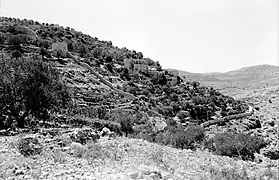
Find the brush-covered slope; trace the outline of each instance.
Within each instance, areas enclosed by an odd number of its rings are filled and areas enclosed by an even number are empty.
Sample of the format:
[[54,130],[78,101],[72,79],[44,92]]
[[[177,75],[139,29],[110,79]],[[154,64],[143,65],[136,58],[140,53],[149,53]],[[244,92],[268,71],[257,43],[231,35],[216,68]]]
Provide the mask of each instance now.
[[[180,111],[183,115],[180,118],[199,124],[209,120],[214,116],[225,116],[229,114],[241,113],[248,109],[244,102],[236,101],[230,97],[222,94],[211,87],[206,87],[200,86],[198,82],[182,82],[180,77],[168,71],[162,69],[159,63],[148,58],[144,58],[143,53],[125,48],[119,48],[112,45],[112,42],[102,41],[68,27],[65,28],[57,25],[35,22],[31,20],[22,20],[11,18],[1,18],[0,30],[2,43],[1,48],[3,54],[14,57],[31,58],[42,58],[49,62],[63,74],[64,80],[72,91],[75,101],[73,114],[79,113],[87,115],[93,118],[97,116],[96,114],[87,112],[102,106],[105,112],[114,110],[118,108],[127,109],[131,112],[142,112],[152,116],[171,117],[176,116]],[[148,68],[153,70],[145,72],[141,72],[126,68],[123,61],[128,58],[141,59],[147,62]],[[58,41],[66,42],[68,49],[72,56],[63,55],[57,58],[58,54],[51,50],[51,44]],[[87,64],[91,69],[102,77],[103,81],[98,77],[79,64],[79,62]],[[118,90],[133,94],[137,99],[132,100],[118,93]],[[114,89],[103,83],[105,81],[111,83]],[[78,61],[74,61],[71,57],[75,57]]]
[[[231,97],[221,93],[212,87],[202,86],[193,79],[188,78],[183,82],[180,76],[168,70],[163,70],[159,63],[144,57],[142,53],[112,46],[112,42],[102,41],[67,27],[11,18],[1,18],[0,31],[0,38],[1,58],[15,61],[19,59],[43,60],[59,71],[72,95],[73,104],[67,108],[51,114],[50,123],[34,120],[35,128],[26,129],[33,134],[8,137],[0,137],[0,177],[5,179],[13,176],[20,179],[144,179],[253,179],[276,178],[276,161],[271,161],[267,157],[276,157],[279,152],[268,151],[266,158],[253,152],[259,152],[261,145],[248,140],[258,140],[256,135],[252,138],[248,135],[243,133],[239,136],[244,148],[236,146],[238,142],[234,140],[228,141],[228,135],[221,135],[227,144],[221,147],[226,155],[245,159],[249,158],[256,162],[246,162],[214,155],[210,153],[184,149],[214,149],[214,143],[221,143],[223,140],[209,139],[217,134],[231,130],[243,132],[250,132],[260,136],[260,129],[259,118],[255,116],[237,119],[204,129],[197,125],[212,119],[245,112],[248,107],[246,102]],[[142,72],[124,66],[124,60],[129,58],[147,62],[149,70]],[[66,42],[69,53],[64,54],[52,50],[51,44],[58,41]],[[129,134],[129,138],[119,137],[121,133]],[[156,144],[141,140],[139,138],[158,143]],[[185,150],[174,149],[166,146],[171,146]],[[273,122],[273,133],[276,127]],[[10,131],[0,131],[5,133]],[[240,155],[237,150],[241,151]]]

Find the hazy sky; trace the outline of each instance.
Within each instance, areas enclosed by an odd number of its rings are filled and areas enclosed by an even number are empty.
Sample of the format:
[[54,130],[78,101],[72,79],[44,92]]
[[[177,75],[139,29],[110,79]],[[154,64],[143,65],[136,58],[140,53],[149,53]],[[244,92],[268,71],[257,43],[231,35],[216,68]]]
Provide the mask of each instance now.
[[193,72],[222,72],[237,69],[246,66],[262,64],[269,64],[278,65],[278,15],[277,17],[278,5],[277,0],[158,0],[42,0],[0,0],[1,4],[0,10],[1,16],[8,16],[36,20],[40,22],[56,23],[64,26],[68,26],[102,40],[111,40],[114,45],[142,52],[144,56],[160,62],[163,68],[173,68]]

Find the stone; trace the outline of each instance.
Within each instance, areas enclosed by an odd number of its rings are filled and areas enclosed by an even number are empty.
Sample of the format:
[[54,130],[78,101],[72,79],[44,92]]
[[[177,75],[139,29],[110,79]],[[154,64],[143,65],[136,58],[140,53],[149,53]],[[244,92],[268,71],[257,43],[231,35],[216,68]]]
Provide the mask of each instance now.
[[111,129],[109,129],[105,127],[104,127],[100,133],[101,136],[111,135],[109,134],[113,133],[109,130]]
[[16,177],[17,176],[22,175],[24,175],[24,171],[20,169],[17,169],[15,172]]
[[153,126],[153,132],[158,132],[163,130],[167,127],[167,123],[166,123],[164,118],[158,117],[150,117],[149,120],[149,122],[151,122]]
[[161,178],[162,178],[162,175],[159,169],[159,168],[153,166],[141,165],[140,165],[139,169],[143,174],[147,176],[151,175],[153,177],[157,176]]
[[149,177],[153,180],[160,180],[162,178],[161,173],[153,172],[147,177]]
[[132,179],[137,179],[139,175],[139,172],[130,172],[129,174],[128,172],[128,177]]
[[72,141],[79,143],[84,144],[88,141],[91,141],[89,140],[95,141],[101,137],[94,131],[92,130],[94,129],[88,128],[82,128],[80,129],[75,129],[75,131],[70,133],[69,134],[70,137]]

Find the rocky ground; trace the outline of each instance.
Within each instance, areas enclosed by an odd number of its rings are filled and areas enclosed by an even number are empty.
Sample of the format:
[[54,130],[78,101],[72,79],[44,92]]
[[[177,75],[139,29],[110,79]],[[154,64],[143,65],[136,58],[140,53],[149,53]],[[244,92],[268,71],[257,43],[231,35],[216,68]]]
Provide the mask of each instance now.
[[279,158],[279,92],[278,79],[274,80],[273,78],[273,82],[269,81],[268,85],[259,83],[256,84],[256,87],[251,86],[250,88],[239,91],[234,91],[233,95],[237,99],[243,99],[255,107],[255,111],[254,116],[259,119],[262,127],[260,128],[251,130],[251,133],[255,134],[260,135],[268,142],[269,142],[269,146],[265,149],[263,149],[263,153],[272,158],[277,159]]
[[254,162],[247,162],[224,157],[216,156],[204,151],[179,150],[154,144],[138,139],[132,139],[121,137],[115,138],[107,136],[102,137],[96,142],[91,141],[84,145],[70,140],[71,133],[58,134],[47,132],[49,133],[36,133],[30,137],[35,137],[40,141],[38,142],[42,147],[42,154],[26,157],[19,153],[16,142],[21,138],[26,137],[26,135],[20,135],[9,137],[2,136],[0,139],[1,146],[0,155],[0,179],[99,179],[189,179],[238,179],[245,178],[266,179],[276,179],[277,168],[276,161],[272,161],[265,159],[262,163],[258,164]]

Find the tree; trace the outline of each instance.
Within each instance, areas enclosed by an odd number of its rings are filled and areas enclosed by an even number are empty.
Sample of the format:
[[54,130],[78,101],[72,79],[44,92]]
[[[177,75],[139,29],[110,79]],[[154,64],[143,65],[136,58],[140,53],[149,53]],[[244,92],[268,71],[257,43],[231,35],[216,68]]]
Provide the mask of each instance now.
[[11,52],[13,53],[11,54],[13,58],[16,58],[17,59],[22,56],[21,52],[19,50],[15,50]]
[[21,46],[22,40],[20,36],[18,35],[10,35],[9,37],[8,35],[7,42],[9,45],[12,45],[13,49],[17,50],[22,51]]
[[195,125],[190,125],[185,129],[184,127],[180,126],[177,127],[172,135],[171,139],[173,140],[173,145],[177,148],[185,149],[186,148],[194,149],[195,147],[194,143],[198,143],[203,141],[205,137],[205,131],[201,126]]
[[119,109],[111,113],[110,116],[109,120],[112,121],[120,123],[120,130],[124,133],[126,137],[130,134],[134,132],[133,130],[133,126],[134,118],[130,112],[124,111]]
[[0,44],[4,44],[6,40],[6,37],[4,35],[0,35]]
[[79,54],[80,52],[81,57],[85,57],[88,53],[89,51],[87,46],[83,44],[79,44],[78,51]]
[[50,111],[57,111],[65,107],[70,101],[70,94],[65,86],[60,79],[59,72],[51,67],[49,64],[40,60],[29,59],[25,60],[21,59],[0,59],[0,77],[1,75],[0,84],[0,121],[3,121],[3,116],[7,119],[15,119],[17,123],[17,126],[21,128],[25,126],[27,116],[31,115],[45,121],[48,119]]
[[196,81],[193,81],[192,84],[193,88],[196,89],[200,86],[200,83]]
[[46,51],[48,50],[44,48],[40,48],[40,56],[41,54],[43,61],[45,56],[47,57],[50,57],[50,55],[48,51]]

